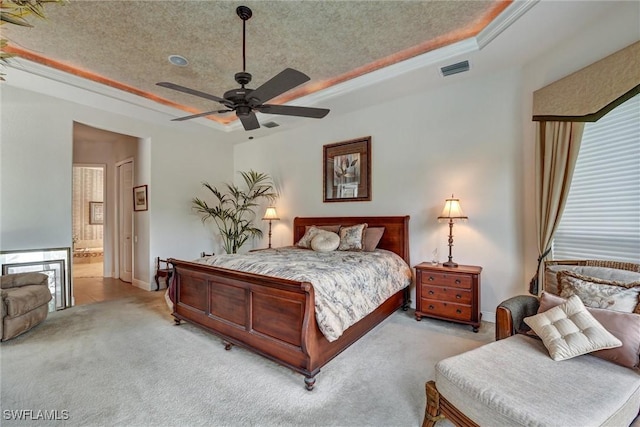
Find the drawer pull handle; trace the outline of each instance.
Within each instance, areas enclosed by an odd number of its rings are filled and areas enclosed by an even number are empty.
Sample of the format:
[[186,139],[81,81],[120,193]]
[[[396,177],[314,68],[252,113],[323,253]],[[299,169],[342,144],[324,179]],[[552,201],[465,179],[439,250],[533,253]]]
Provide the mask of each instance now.
[[434,305],[429,305],[429,309],[431,310],[435,309]]
[[457,314],[461,314],[463,312],[459,309],[457,309],[456,312]]
[[429,295],[433,295],[434,293],[433,289],[432,291],[431,289],[428,293]]
[[456,284],[460,284],[461,282],[461,280],[460,279],[456,279],[455,282]]
[[456,299],[461,299],[461,295],[460,294],[456,294]]
[[429,276],[428,280],[431,281],[435,280],[433,276]]

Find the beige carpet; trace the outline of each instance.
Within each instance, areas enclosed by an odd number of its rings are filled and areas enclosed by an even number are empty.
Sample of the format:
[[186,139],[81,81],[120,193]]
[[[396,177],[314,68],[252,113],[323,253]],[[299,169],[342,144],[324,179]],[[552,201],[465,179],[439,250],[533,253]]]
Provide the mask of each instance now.
[[2,426],[48,425],[87,426],[416,426],[421,424],[425,405],[424,382],[433,377],[435,361],[475,348],[493,339],[493,324],[483,324],[480,333],[474,334],[468,326],[427,319],[417,323],[410,312],[397,312],[323,368],[317,377],[316,387],[311,393],[304,389],[303,376],[238,347],[226,352],[220,339],[188,324],[174,326],[162,293],[149,292],[122,300],[85,305],[50,314],[46,322],[27,333],[0,346],[1,412],[21,410],[53,411],[65,420],[42,422],[2,418]]

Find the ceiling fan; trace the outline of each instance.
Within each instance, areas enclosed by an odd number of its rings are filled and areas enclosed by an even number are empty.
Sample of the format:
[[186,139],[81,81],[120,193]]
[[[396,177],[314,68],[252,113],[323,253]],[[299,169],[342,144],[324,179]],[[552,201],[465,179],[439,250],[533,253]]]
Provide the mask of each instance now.
[[246,21],[252,17],[252,10],[246,6],[239,6],[236,10],[237,15],[243,20],[243,71],[235,74],[235,80],[241,87],[227,91],[222,98],[193,89],[169,82],[160,82],[156,85],[197,96],[218,102],[227,108],[222,110],[214,110],[179,118],[172,119],[172,121],[181,121],[199,117],[235,111],[245,130],[254,130],[260,127],[255,111],[270,114],[317,118],[323,118],[329,113],[329,109],[269,104],[264,103],[285,92],[310,80],[308,76],[301,72],[290,68],[284,70],[256,89],[244,88],[252,80],[252,75],[246,71],[245,45],[246,31]]

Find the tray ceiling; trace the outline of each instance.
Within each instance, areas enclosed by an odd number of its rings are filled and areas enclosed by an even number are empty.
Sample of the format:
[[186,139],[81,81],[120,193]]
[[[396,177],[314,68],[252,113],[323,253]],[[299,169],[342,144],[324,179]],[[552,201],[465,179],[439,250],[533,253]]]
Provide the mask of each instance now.
[[[34,28],[3,26],[3,36],[9,39],[11,48],[22,57],[90,79],[183,110],[188,114],[218,108],[218,103],[155,86],[156,81],[169,81],[220,96],[237,85],[233,74],[242,70],[242,22],[234,11],[241,3],[253,9],[253,16],[247,23],[246,66],[254,80],[248,87],[255,88],[288,66],[311,76],[311,81],[279,97],[272,103],[283,103],[368,73],[372,71],[475,36],[509,5],[512,1],[467,1],[98,1],[71,1],[63,5],[46,4],[46,20],[31,18]],[[185,67],[172,66],[167,57],[175,54],[184,56],[190,63]],[[224,123],[234,118],[228,117],[212,118]]]

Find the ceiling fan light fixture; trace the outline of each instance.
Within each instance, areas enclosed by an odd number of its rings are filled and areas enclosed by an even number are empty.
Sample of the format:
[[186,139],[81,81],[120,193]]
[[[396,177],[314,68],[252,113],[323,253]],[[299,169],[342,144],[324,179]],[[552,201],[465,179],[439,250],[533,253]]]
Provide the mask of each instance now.
[[236,112],[237,116],[241,117],[245,117],[249,116],[251,112],[251,108],[248,106],[239,106],[236,108]]
[[187,66],[189,62],[186,58],[180,55],[174,54],[173,54],[168,57],[169,62],[174,65],[178,66],[183,67]]

